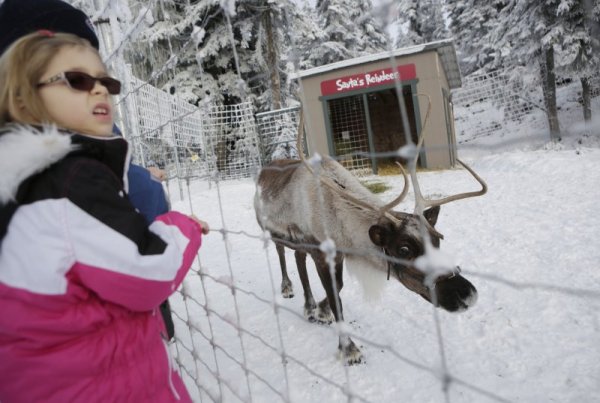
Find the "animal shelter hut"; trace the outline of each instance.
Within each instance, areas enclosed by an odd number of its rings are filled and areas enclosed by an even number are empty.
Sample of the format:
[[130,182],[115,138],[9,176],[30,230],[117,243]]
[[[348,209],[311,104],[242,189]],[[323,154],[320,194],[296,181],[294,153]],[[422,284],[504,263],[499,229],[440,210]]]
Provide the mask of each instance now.
[[376,173],[399,158],[377,158],[371,154],[395,151],[407,143],[403,127],[395,76],[399,77],[412,139],[415,145],[425,119],[428,103],[427,95],[431,100],[431,110],[424,134],[424,141],[418,164],[422,168],[448,168],[456,163],[456,142],[450,90],[461,87],[461,77],[454,46],[452,40],[443,40],[420,45],[351,59],[299,72],[296,77],[301,83],[304,93],[304,116],[310,117],[305,126],[308,152],[341,157],[340,161],[346,168]]

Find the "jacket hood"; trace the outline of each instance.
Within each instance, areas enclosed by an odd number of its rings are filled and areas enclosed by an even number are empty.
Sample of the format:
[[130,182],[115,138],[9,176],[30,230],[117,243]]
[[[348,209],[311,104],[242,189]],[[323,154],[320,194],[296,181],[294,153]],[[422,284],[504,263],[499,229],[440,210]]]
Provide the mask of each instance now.
[[130,156],[127,142],[120,137],[100,137],[88,136],[68,131],[61,130],[54,126],[45,126],[40,128],[24,125],[8,125],[0,131],[0,203],[5,204],[10,201],[14,201],[20,185],[28,178],[40,172],[69,155],[79,155],[97,159],[109,167],[123,182],[124,189],[128,192],[127,174]]
[[30,126],[18,125],[12,125],[0,134],[0,203],[4,204],[14,199],[19,186],[27,178],[45,169],[63,158],[78,147],[71,143],[70,136],[60,132],[55,126],[48,126],[38,129]]

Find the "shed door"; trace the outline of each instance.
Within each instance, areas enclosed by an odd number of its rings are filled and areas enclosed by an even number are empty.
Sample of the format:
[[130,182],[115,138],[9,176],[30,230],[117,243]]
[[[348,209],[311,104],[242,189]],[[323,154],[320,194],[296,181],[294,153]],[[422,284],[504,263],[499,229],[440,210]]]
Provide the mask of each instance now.
[[[391,88],[367,94],[372,134],[373,138],[374,152],[383,153],[395,151],[407,144],[407,138],[402,120],[397,92],[395,88]],[[415,111],[412,93],[410,86],[404,86],[403,91],[404,102],[408,118],[408,122],[409,136],[413,143],[418,143],[415,119]],[[387,165],[391,172],[397,172],[396,161],[407,163],[403,159],[397,158],[380,158],[377,163],[379,168],[386,168]]]
[[356,95],[341,98],[328,100],[327,105],[331,128],[331,133],[334,155],[338,157],[341,164],[348,169],[366,169],[371,170],[371,161],[369,155],[369,139],[363,99],[363,95]]

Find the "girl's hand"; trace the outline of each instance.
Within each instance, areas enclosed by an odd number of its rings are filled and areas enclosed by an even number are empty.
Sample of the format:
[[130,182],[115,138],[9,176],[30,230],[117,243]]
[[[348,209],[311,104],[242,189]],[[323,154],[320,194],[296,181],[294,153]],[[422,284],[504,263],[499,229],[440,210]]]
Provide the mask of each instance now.
[[147,170],[149,171],[152,176],[161,181],[164,181],[166,178],[166,172],[163,170],[157,167],[151,166],[153,167],[148,167]]
[[207,234],[209,233],[210,229],[209,225],[206,222],[199,219],[194,215],[189,215],[190,218],[195,221],[201,226],[202,230],[202,234],[206,235]]

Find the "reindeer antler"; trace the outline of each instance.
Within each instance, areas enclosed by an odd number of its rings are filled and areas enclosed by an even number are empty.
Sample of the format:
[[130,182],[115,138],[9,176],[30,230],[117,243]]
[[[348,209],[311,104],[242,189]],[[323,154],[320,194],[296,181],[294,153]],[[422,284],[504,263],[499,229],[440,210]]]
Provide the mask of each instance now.
[[422,196],[416,174],[416,164],[419,153],[423,143],[424,133],[431,109],[431,100],[429,96],[425,94],[415,94],[418,96],[425,96],[428,100],[428,107],[427,111],[416,149],[415,156],[410,170],[411,178],[415,194],[415,207],[414,214],[422,215],[423,211],[426,207],[431,207],[438,206],[457,200],[484,195],[487,191],[487,185],[483,179],[474,172],[475,171],[462,161],[457,159],[458,162],[471,173],[476,180],[481,184],[482,190],[456,194],[451,196],[436,200],[426,199]]
[[[344,191],[330,179],[319,175],[319,179],[322,183],[333,191],[357,206],[378,212],[379,214],[384,215],[392,221],[398,221],[394,216],[389,213],[390,209],[401,202],[408,192],[408,179],[406,173],[400,164],[398,164],[404,179],[404,187],[400,195],[389,203],[378,209]],[[303,108],[300,109],[298,132],[297,139],[297,148],[299,156],[304,165],[311,174],[316,175],[310,164],[306,161],[303,148],[304,130]]]
[[[416,173],[416,166],[420,150],[422,146],[424,138],[424,133],[428,122],[431,109],[431,100],[429,96],[425,94],[416,94],[414,95],[427,97],[428,101],[428,106],[425,118],[420,133],[414,156],[410,164],[410,174],[415,194],[415,205],[414,214],[423,215],[423,210],[428,207],[439,206],[457,200],[484,195],[487,191],[488,187],[484,180],[470,167],[465,163],[459,159],[456,160],[481,184],[482,189],[478,191],[460,193],[437,200],[427,199],[422,196]],[[333,191],[360,207],[376,211],[380,214],[385,216],[393,221],[398,220],[388,212],[403,200],[408,192],[408,182],[407,175],[401,164],[397,163],[404,180],[404,188],[399,196],[387,204],[378,209],[342,190],[335,182],[328,178],[321,176],[318,177],[322,183]],[[310,164],[306,161],[303,150],[304,128],[303,110],[302,107],[300,111],[297,141],[297,148],[300,159],[311,174],[316,175]]]
[[390,202],[379,209],[379,211],[382,215],[385,214],[398,204],[405,198],[407,193],[409,189],[408,184],[408,179],[405,170],[399,162],[396,162],[404,179],[404,187],[400,195],[396,198]]

